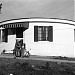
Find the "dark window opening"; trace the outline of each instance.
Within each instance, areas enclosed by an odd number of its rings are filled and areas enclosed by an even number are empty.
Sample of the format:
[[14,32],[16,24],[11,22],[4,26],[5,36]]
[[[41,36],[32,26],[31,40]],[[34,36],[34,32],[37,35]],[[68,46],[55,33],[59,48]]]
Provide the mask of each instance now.
[[48,41],[52,42],[53,40],[53,27],[51,26],[34,26],[34,40],[35,42],[40,41]]
[[23,38],[23,28],[16,28],[16,38]]
[[15,35],[16,33],[16,28],[11,28],[13,29],[8,29],[8,35]]
[[8,42],[8,29],[4,29],[3,31],[2,29],[2,42]]

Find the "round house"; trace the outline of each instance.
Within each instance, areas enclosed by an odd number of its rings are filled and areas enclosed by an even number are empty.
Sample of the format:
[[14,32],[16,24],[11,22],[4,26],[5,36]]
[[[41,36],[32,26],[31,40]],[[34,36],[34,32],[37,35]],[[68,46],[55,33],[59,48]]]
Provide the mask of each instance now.
[[14,50],[16,40],[18,39],[22,39],[24,41],[22,42],[26,44],[26,50],[29,50],[31,55],[49,56],[65,56],[74,57],[75,55],[75,47],[74,43],[75,39],[74,37],[75,37],[74,33],[75,34],[74,28],[75,30],[75,22],[73,21],[65,20],[61,19],[57,19],[41,18],[23,18],[21,19],[17,19],[9,20],[1,22],[0,23],[0,53],[5,49],[8,53],[12,53],[13,48]]

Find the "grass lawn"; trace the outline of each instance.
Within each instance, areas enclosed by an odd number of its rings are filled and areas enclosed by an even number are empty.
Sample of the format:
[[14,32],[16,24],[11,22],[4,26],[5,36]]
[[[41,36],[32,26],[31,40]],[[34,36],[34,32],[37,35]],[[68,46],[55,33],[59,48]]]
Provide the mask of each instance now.
[[61,62],[60,64],[60,62],[56,63],[58,62],[45,61],[39,60],[41,61],[37,60],[29,60],[21,59],[7,58],[0,58],[0,75],[10,75],[10,73],[14,75],[75,75],[75,64],[71,63],[65,63]]

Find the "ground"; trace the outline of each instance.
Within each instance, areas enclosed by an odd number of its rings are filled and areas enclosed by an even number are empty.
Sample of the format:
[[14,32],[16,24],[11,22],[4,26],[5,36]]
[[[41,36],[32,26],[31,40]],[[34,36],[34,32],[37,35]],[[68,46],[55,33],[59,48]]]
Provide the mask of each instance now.
[[[2,57],[1,55],[0,60],[0,75],[11,75],[9,74],[18,75],[75,75],[75,62],[70,61],[72,62],[64,62],[60,60],[61,61],[53,61],[49,59],[46,59],[49,57],[45,57],[43,58],[44,57],[32,56],[34,57],[32,58],[33,57],[25,58],[18,58],[20,57],[16,58],[13,58],[13,56],[9,57],[9,56]],[[69,58],[62,58],[66,60]],[[53,59],[56,60],[57,60],[57,58]],[[72,60],[71,58],[69,61]],[[35,60],[36,59],[37,59],[39,60]],[[51,61],[46,61],[49,60]],[[35,59],[33,60],[33,58]],[[42,60],[43,59],[45,60]]]

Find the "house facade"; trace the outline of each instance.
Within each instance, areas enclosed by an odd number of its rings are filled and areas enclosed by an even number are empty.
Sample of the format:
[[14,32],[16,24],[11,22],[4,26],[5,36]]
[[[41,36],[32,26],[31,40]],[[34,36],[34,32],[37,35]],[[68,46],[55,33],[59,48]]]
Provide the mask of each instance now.
[[0,54],[4,48],[7,52],[11,53],[15,46],[16,39],[23,39],[23,43],[27,44],[26,45],[26,49],[29,50],[30,50],[30,54],[33,55],[48,56],[63,56],[74,57],[75,55],[75,50],[74,39],[75,41],[74,37],[75,31],[74,32],[75,26],[74,27],[75,23],[75,22],[66,20],[57,19],[53,19],[37,18],[30,18],[26,19],[22,18],[24,19],[16,19],[12,20],[4,21],[0,23]]

